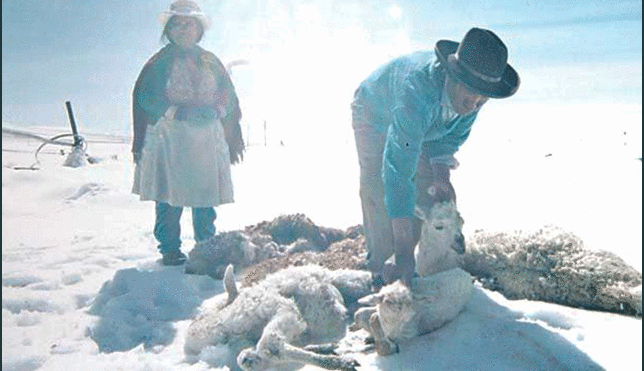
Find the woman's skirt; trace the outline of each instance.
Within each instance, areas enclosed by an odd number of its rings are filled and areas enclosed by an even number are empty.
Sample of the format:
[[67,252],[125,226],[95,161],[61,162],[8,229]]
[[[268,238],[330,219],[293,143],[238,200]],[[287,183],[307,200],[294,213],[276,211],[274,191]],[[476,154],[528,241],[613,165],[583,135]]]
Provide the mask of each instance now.
[[172,206],[195,207],[209,207],[233,202],[233,191],[229,150],[225,138],[224,130],[219,119],[207,121],[181,121],[173,119],[175,110],[173,106],[156,124],[147,128],[144,145],[139,162],[135,167],[134,182],[132,192],[139,195],[141,200],[151,200],[167,203]]

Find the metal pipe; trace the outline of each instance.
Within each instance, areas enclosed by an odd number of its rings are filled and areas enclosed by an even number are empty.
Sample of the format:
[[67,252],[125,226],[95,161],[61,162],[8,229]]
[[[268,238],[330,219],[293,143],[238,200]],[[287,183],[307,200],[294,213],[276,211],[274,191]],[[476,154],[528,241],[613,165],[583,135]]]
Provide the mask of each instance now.
[[73,146],[78,148],[81,144],[82,139],[81,138],[78,134],[75,121],[74,118],[70,101],[66,101],[65,103],[71,127],[74,140],[74,142]]

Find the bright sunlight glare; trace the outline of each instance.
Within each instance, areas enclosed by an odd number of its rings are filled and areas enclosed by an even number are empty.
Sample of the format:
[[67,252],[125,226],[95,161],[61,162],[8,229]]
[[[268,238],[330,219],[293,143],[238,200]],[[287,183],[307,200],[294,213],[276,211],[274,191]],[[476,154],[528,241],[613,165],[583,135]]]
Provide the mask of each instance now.
[[402,11],[400,7],[396,5],[393,5],[389,7],[388,12],[389,15],[396,20],[398,20],[401,18],[402,12]]

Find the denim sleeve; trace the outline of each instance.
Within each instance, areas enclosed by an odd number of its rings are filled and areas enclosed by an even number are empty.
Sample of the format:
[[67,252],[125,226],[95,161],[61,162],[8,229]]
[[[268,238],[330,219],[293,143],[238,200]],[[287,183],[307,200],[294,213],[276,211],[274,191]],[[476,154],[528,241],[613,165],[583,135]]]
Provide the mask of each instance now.
[[416,197],[413,183],[420,154],[423,134],[423,128],[425,120],[424,107],[426,103],[422,102],[414,92],[414,86],[408,85],[404,94],[397,103],[392,112],[393,121],[388,129],[383,158],[383,169],[382,173],[384,185],[385,204],[389,218],[412,217]]
[[471,129],[475,119],[476,119],[477,114],[476,112],[463,118],[461,123],[453,131],[442,137],[436,140],[425,142],[423,145],[427,147],[423,155],[428,157],[431,163],[441,163],[449,166],[453,168],[455,167],[456,161],[453,156],[470,135]]

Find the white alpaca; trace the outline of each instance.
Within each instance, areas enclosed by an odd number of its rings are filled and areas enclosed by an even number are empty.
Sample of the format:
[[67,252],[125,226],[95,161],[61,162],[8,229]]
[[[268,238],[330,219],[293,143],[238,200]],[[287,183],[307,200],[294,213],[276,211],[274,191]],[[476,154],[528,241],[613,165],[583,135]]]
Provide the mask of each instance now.
[[423,222],[420,240],[415,250],[416,271],[421,277],[426,277],[436,273],[458,267],[457,255],[465,253],[465,240],[462,233],[462,229],[464,222],[458,211],[454,202],[442,202],[434,204],[429,210],[418,207],[416,209],[416,214]]
[[383,287],[379,293],[370,295],[358,301],[362,304],[371,305],[358,310],[355,314],[352,329],[364,328],[374,337],[376,351],[381,355],[389,355],[398,351],[399,344],[418,336],[428,333],[439,328],[456,318],[470,300],[473,290],[472,277],[466,272],[458,268],[434,274],[428,277],[414,277],[411,290],[399,281]]
[[388,355],[398,351],[398,344],[419,335],[423,335],[442,326],[456,317],[470,300],[473,290],[472,276],[458,267],[457,253],[463,254],[465,249],[462,231],[463,221],[453,202],[435,203],[430,210],[417,209],[417,214],[423,221],[420,241],[415,251],[416,269],[420,276],[413,279],[411,290],[398,281],[382,288],[380,292],[360,299],[359,303],[370,305],[355,312],[352,329],[364,328],[374,337],[376,350],[380,355]]
[[189,359],[197,360],[206,353],[220,352],[219,362],[235,370],[264,370],[274,366],[284,369],[305,363],[328,369],[354,370],[358,363],[351,359],[335,355],[323,355],[301,348],[308,344],[318,344],[339,341],[346,333],[347,309],[344,303],[351,303],[371,292],[371,274],[365,271],[349,270],[331,271],[315,265],[299,267],[290,267],[272,274],[254,286],[237,289],[233,276],[232,266],[228,266],[224,279],[227,293],[217,297],[218,305],[195,320],[189,327],[184,350]]
[[606,251],[586,249],[582,240],[577,236],[558,227],[549,225],[535,231],[494,232],[478,231],[470,236],[468,252],[460,263],[461,267],[480,279],[485,288],[500,291],[505,296],[511,299],[524,299],[544,301],[576,307],[642,316],[642,274],[617,255]]

